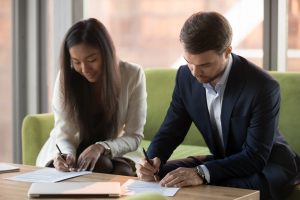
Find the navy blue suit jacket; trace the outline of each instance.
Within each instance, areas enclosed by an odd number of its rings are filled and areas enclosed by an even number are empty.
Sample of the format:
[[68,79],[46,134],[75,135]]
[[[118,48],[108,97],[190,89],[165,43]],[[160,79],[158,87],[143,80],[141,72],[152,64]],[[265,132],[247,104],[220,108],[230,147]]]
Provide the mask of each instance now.
[[176,83],[173,94],[171,103],[164,121],[148,149],[148,153],[151,158],[158,157],[161,159],[162,163],[166,162],[174,150],[184,139],[192,122],[197,126],[214,158],[204,163],[210,173],[210,179],[212,184],[220,182],[226,179],[246,177],[256,173],[262,172],[265,176],[270,186],[271,192],[276,192],[277,189],[289,183],[296,174],[299,169],[299,163],[297,155],[293,152],[278,130],[278,121],[280,105],[280,91],[278,82],[261,69],[239,56],[232,54],[233,58],[233,64],[228,79],[224,94],[221,112],[221,120],[223,133],[224,149],[214,137],[210,121],[207,105],[205,88],[192,75],[187,66],[181,66],[178,70],[176,78]]

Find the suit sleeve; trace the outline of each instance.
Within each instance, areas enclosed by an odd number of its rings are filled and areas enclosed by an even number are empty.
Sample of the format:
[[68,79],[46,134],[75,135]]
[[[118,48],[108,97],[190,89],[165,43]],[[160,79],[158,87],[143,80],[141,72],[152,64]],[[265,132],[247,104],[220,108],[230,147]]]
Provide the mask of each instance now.
[[184,71],[182,66],[178,71],[176,76],[176,80],[175,87],[173,92],[172,99],[165,118],[159,130],[153,139],[148,149],[148,153],[150,158],[159,157],[163,164],[165,163],[179,144],[181,144],[185,137],[191,125],[191,119],[188,114],[183,103],[180,90],[182,89],[180,83],[185,76]]
[[[259,88],[256,90],[259,90],[251,103],[251,113],[249,116],[250,120],[248,122],[247,135],[240,152],[224,158],[222,159],[206,162],[205,165],[209,170],[210,174],[211,183],[219,182],[225,179],[233,178],[246,177],[257,172],[261,172],[266,165],[271,152],[275,134],[278,124],[278,120],[280,105],[280,92],[278,83],[273,80],[269,80]],[[228,141],[229,145],[233,141]]]

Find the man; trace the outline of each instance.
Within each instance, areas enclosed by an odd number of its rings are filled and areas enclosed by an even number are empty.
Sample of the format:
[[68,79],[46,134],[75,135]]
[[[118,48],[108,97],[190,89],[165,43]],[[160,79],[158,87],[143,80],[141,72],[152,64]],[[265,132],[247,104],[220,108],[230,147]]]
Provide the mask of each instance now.
[[[278,83],[264,71],[245,59],[231,52],[232,30],[227,20],[221,15],[215,12],[200,12],[193,15],[186,21],[181,30],[180,38],[184,51],[184,55],[187,65],[182,66],[178,69],[175,86],[171,103],[164,121],[149,147],[147,154],[151,158],[150,163],[145,160],[136,166],[139,179],[152,181],[156,173],[161,178],[160,184],[167,187],[172,186],[182,187],[192,185],[209,184],[260,190],[261,199],[281,199],[288,195],[292,188],[300,167],[300,159],[291,149],[278,130],[278,121],[280,105],[280,91]],[[173,151],[184,139],[192,122],[198,127],[212,155],[195,157],[172,161],[167,161]]]

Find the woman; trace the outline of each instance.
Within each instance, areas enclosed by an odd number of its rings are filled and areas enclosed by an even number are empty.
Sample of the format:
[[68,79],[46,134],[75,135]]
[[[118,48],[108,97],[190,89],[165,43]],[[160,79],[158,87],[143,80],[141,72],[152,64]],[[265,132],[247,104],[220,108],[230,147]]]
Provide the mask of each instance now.
[[[80,21],[72,26],[67,33],[62,45],[60,61],[60,71],[56,80],[53,97],[53,110],[55,118],[55,125],[48,140],[43,147],[37,158],[37,166],[52,166],[61,171],[83,170],[124,175],[135,175],[134,162],[126,157],[126,153],[134,151],[137,149],[143,137],[143,127],[145,123],[146,115],[146,98],[145,77],[143,71],[139,66],[124,62],[117,59],[114,47],[112,40],[103,24],[97,20],[92,18],[86,20]],[[56,144],[60,150],[64,154],[60,154],[56,146]]]

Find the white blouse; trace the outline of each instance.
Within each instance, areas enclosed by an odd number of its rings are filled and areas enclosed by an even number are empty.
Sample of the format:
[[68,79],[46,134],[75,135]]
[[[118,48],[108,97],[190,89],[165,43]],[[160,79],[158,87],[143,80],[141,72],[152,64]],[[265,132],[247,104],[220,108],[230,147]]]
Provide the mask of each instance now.
[[[140,66],[121,61],[119,66],[121,79],[121,87],[119,103],[119,133],[117,138],[115,139],[104,141],[111,148],[112,157],[119,156],[130,157],[129,155],[141,155],[138,153],[134,153],[137,149],[144,136],[143,133],[146,117],[147,104],[146,100],[147,96],[146,91],[146,85],[144,71]],[[60,73],[59,72],[55,82],[52,104],[55,121],[54,127],[50,134],[50,136],[42,148],[37,158],[36,165],[42,167],[46,166],[51,161],[58,152],[55,144],[58,145],[63,153],[76,155],[76,150],[80,143],[79,131],[79,127],[68,118],[62,108],[62,99],[60,81]],[[136,161],[136,158],[132,160]],[[129,153],[128,155],[124,154]]]

